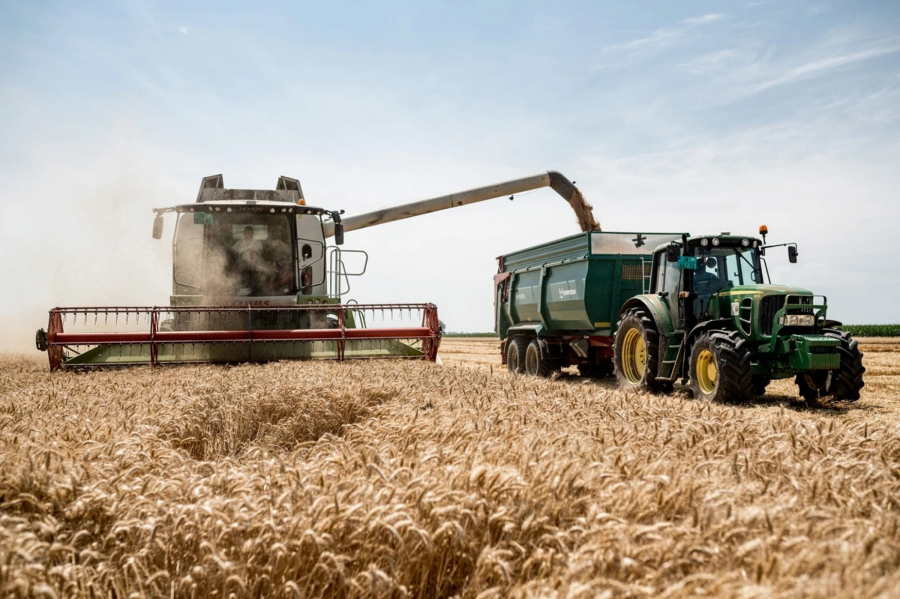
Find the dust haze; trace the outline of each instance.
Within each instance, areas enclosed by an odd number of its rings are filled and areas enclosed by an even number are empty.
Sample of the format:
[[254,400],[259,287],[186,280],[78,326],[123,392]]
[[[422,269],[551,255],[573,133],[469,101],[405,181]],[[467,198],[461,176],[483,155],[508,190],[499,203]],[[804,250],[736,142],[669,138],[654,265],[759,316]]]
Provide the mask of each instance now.
[[182,201],[150,170],[121,163],[106,174],[92,178],[84,174],[83,181],[60,187],[41,186],[30,192],[32,202],[3,203],[2,230],[7,251],[1,268],[5,292],[0,300],[0,350],[37,354],[34,344],[35,330],[47,327],[48,311],[57,306],[167,305],[171,284],[171,238],[175,219],[168,215],[162,240],[152,240],[153,208]]

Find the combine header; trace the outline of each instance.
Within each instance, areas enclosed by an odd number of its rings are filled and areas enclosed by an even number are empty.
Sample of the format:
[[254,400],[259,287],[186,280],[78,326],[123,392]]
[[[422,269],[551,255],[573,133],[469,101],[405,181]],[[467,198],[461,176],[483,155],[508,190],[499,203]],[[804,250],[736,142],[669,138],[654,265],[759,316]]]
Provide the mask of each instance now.
[[[577,189],[562,174],[550,172],[344,218],[343,212],[308,206],[298,180],[281,176],[274,190],[225,189],[221,174],[204,178],[195,203],[157,209],[152,236],[161,239],[164,213],[177,214],[173,245],[173,271],[170,307],[100,307],[56,308],[50,311],[48,330],[37,331],[37,349],[48,352],[51,370],[139,364],[231,363],[294,359],[327,359],[416,358],[436,361],[442,330],[434,304],[361,304],[341,299],[350,291],[350,278],[364,274],[369,260],[365,251],[341,249],[346,232],[547,186],[552,187],[575,208],[580,221],[594,223],[589,209]],[[325,241],[334,237],[333,247]]]

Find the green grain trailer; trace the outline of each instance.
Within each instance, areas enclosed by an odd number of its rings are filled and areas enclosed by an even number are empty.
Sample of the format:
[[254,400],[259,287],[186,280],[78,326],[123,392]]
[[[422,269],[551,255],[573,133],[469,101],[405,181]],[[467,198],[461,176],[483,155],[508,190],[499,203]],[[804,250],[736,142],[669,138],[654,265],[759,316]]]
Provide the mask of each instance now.
[[585,232],[499,257],[499,272],[495,277],[495,328],[502,340],[502,356],[511,371],[545,376],[562,367],[577,365],[583,376],[605,376],[613,373],[613,338],[620,308],[625,301],[648,290],[652,252],[657,246],[682,238],[680,233],[614,232]]

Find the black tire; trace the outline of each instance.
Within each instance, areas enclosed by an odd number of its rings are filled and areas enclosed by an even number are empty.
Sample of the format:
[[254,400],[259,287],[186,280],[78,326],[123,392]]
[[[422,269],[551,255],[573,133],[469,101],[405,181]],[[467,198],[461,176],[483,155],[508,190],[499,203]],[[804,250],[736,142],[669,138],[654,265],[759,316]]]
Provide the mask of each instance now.
[[[746,342],[736,332],[712,331],[699,337],[692,346],[690,360],[690,383],[694,398],[720,402],[740,402],[746,400],[753,389],[751,370],[751,355]],[[706,367],[706,373],[697,372]]]
[[814,371],[796,375],[795,381],[798,386],[799,394],[805,401],[815,403],[828,395],[828,388],[830,384],[831,375],[831,371]]
[[752,394],[755,396],[759,396],[764,395],[767,387],[771,380],[770,378],[760,375],[752,375],[751,380],[752,378],[751,386],[752,384]]
[[558,369],[555,363],[542,356],[538,339],[533,339],[528,345],[525,352],[525,373],[532,376],[549,377]]
[[526,350],[528,343],[527,339],[519,337],[511,337],[507,339],[507,365],[510,372],[521,374],[525,372],[525,360]]
[[582,364],[577,366],[580,376],[586,378],[600,379],[610,377],[614,375],[614,367],[612,361],[607,360],[599,364]]
[[[638,391],[669,391],[672,387],[672,383],[657,380],[659,348],[659,336],[653,320],[646,311],[639,308],[633,308],[624,312],[618,322],[614,346],[614,366],[616,379],[620,388]],[[639,335],[643,346],[643,355],[644,367],[641,373],[639,364],[633,364],[634,356],[626,356],[624,352],[631,352],[635,334]]]
[[860,391],[864,386],[863,376],[866,370],[862,363],[863,354],[859,350],[857,341],[847,332],[836,330],[824,330],[822,334],[840,341],[838,351],[840,358],[840,365],[838,370],[799,374],[796,378],[800,394],[806,401],[815,401],[824,397],[831,397],[838,400],[857,401],[860,397]]

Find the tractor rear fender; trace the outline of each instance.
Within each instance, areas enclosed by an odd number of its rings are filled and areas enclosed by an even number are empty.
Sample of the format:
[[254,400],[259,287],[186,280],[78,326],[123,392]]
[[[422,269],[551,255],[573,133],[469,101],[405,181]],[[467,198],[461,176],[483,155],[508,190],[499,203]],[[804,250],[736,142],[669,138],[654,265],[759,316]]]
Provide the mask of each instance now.
[[625,302],[619,312],[619,319],[628,310],[635,308],[641,308],[650,314],[654,321],[658,333],[663,336],[670,337],[674,334],[675,328],[672,322],[667,300],[655,294],[646,294],[633,297]]

